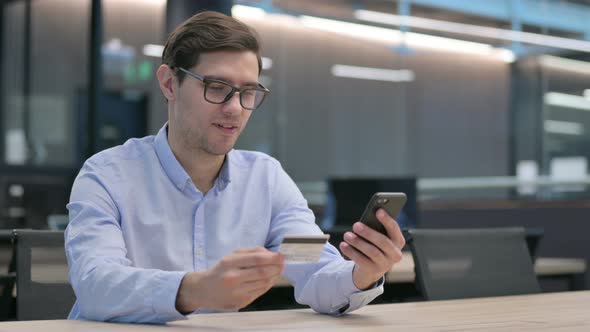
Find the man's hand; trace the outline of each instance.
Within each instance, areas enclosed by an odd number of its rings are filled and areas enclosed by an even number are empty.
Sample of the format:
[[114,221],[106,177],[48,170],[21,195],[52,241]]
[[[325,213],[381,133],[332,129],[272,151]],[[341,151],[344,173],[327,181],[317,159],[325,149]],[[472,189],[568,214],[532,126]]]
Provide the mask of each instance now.
[[176,309],[182,313],[189,313],[201,308],[216,310],[235,310],[245,307],[271,288],[284,271],[285,263],[284,257],[280,254],[271,252],[261,247],[239,249],[224,258],[212,268],[204,271],[187,273],[181,283],[176,300]]
[[402,254],[401,250],[405,245],[405,240],[397,222],[382,209],[379,209],[376,214],[377,219],[382,223],[387,231],[388,235],[386,236],[374,230],[360,222],[353,224],[353,232],[346,232],[344,236],[344,242],[341,242],[339,246],[343,253],[356,263],[353,272],[353,280],[356,287],[362,290],[369,288],[377,282],[385,273],[391,269],[393,265],[402,259]]

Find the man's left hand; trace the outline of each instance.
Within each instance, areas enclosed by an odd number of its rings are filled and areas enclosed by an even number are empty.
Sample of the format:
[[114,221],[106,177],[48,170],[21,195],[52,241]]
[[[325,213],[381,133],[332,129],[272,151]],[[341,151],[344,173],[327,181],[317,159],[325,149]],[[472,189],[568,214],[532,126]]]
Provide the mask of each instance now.
[[405,245],[405,240],[400,228],[396,221],[383,209],[379,209],[376,213],[376,217],[384,226],[387,231],[387,236],[382,234],[377,231],[372,229],[361,222],[356,222],[353,226],[353,232],[346,232],[344,235],[344,242],[341,242],[339,246],[343,254],[355,262],[355,266],[353,272],[353,281],[356,287],[362,290],[369,289],[379,280],[398,262],[402,259],[402,254],[401,250]]

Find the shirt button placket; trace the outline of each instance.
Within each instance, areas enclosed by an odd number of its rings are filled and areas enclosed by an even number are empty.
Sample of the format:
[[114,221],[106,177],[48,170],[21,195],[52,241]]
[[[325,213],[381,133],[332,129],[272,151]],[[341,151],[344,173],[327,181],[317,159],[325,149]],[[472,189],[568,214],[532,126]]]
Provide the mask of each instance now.
[[204,198],[201,197],[200,201],[197,203],[197,207],[194,216],[195,233],[194,236],[194,262],[195,270],[198,271],[206,269],[207,267],[205,255],[205,248],[204,250],[205,242],[204,213]]

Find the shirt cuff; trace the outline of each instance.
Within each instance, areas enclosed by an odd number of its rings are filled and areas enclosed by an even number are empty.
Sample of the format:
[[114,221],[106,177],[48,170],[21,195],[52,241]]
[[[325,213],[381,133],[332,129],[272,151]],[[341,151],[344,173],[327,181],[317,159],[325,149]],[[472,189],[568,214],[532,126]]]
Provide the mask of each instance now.
[[364,291],[357,288],[353,281],[352,272],[355,264],[351,264],[350,270],[342,274],[341,287],[343,294],[350,294],[348,298],[349,302],[341,307],[338,311],[337,315],[341,315],[357,309],[369,303],[384,292],[383,286],[385,278],[383,277],[376,283],[374,287]]
[[187,317],[176,310],[176,300],[179,288],[182,281],[187,272],[165,272],[163,271],[156,276],[155,286],[152,290],[152,307],[156,315],[158,321],[166,322],[170,321],[187,319]]

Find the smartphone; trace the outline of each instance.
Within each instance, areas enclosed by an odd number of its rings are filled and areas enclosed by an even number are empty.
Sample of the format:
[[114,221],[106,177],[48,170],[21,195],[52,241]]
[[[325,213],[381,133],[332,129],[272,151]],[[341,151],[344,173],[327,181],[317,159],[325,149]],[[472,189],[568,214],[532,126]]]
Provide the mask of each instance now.
[[375,215],[378,209],[383,208],[393,219],[397,218],[406,202],[407,198],[404,193],[388,192],[378,192],[373,195],[366,207],[360,219],[364,224],[380,232],[385,235],[387,235],[387,231]]

